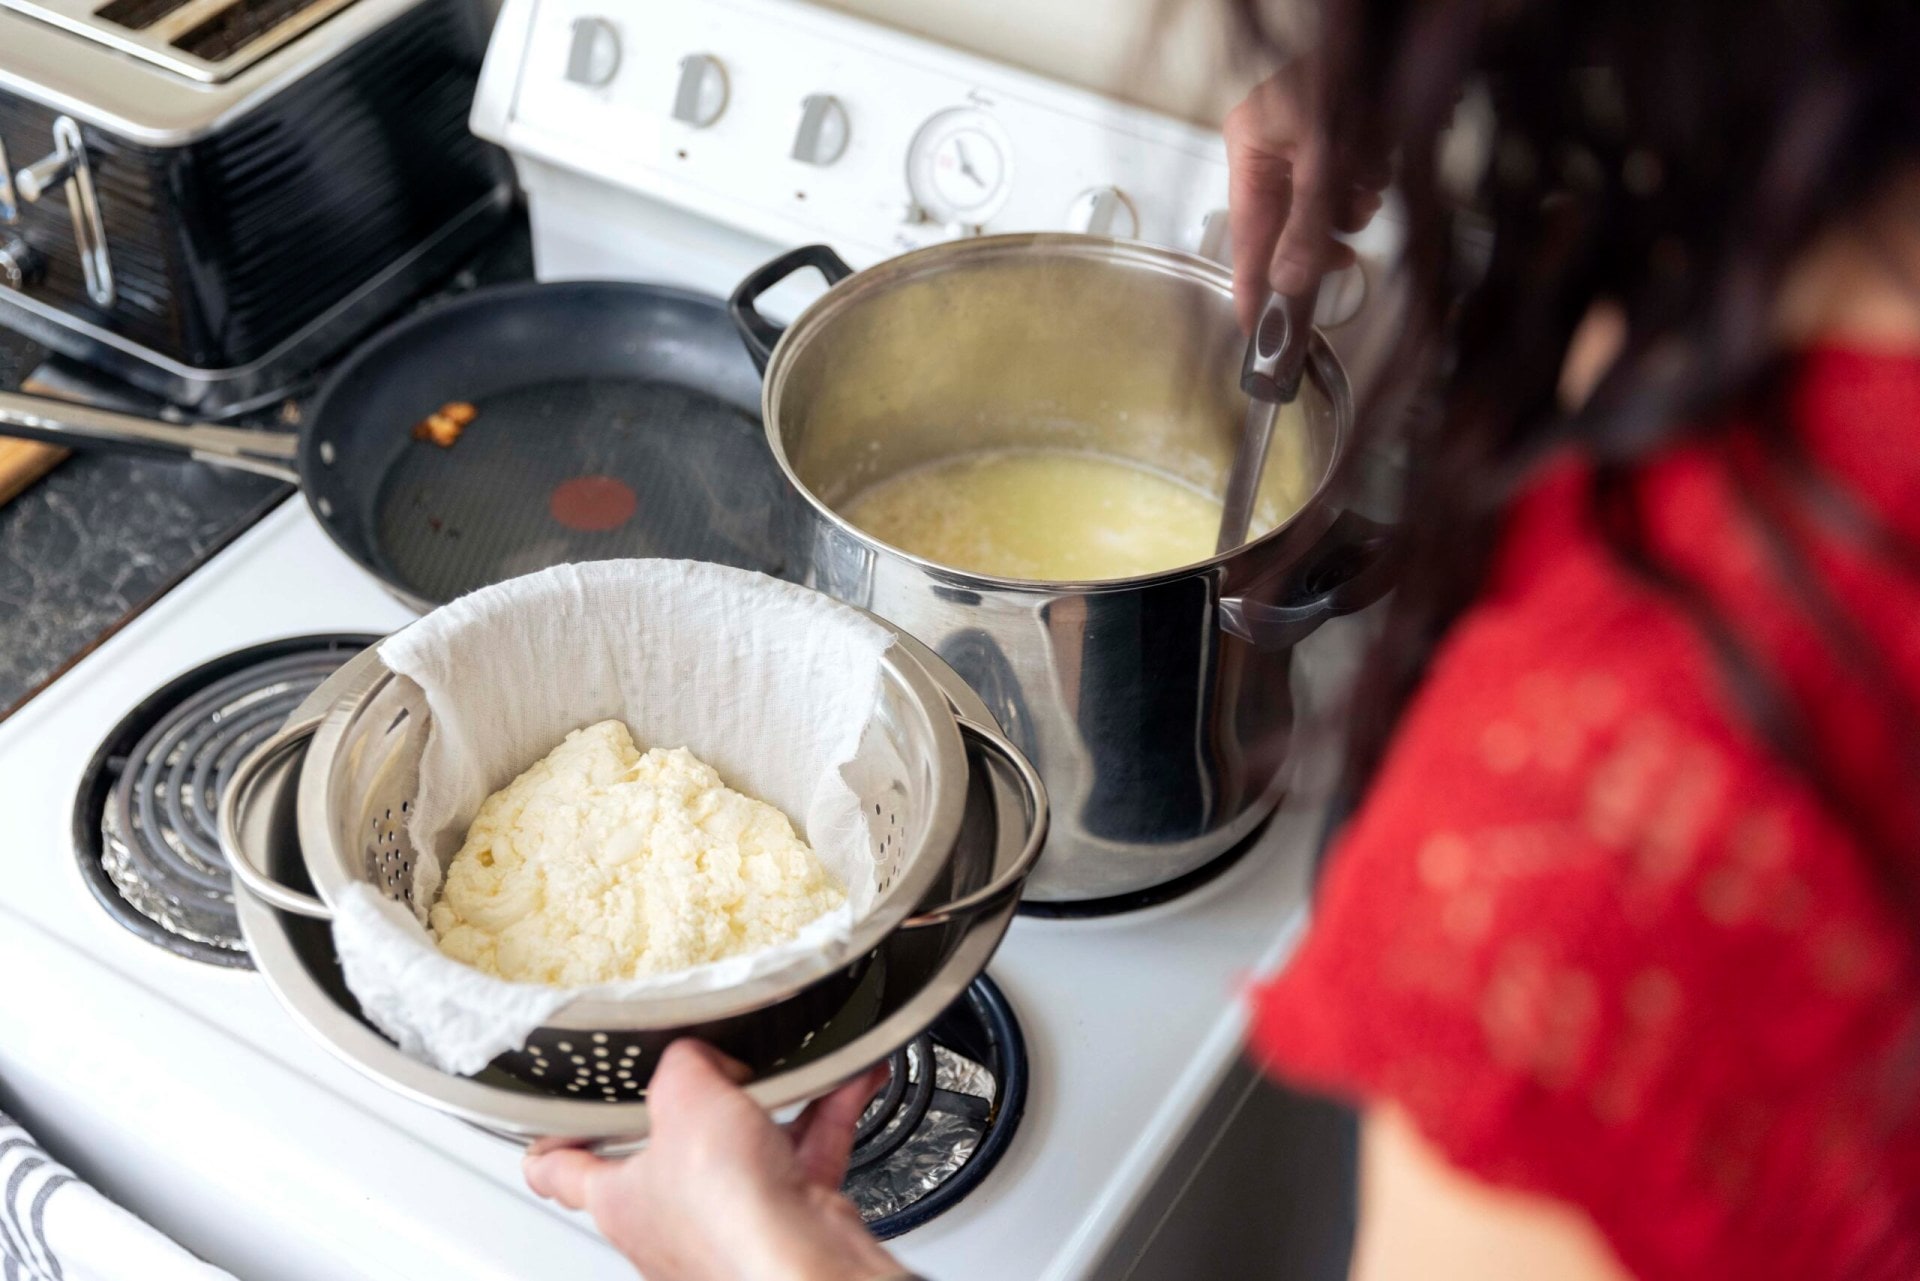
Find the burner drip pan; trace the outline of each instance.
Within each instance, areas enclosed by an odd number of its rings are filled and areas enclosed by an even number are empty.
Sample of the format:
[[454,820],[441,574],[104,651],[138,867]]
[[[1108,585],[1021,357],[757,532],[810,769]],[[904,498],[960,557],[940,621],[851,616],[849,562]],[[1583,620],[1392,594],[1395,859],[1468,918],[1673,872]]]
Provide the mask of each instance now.
[[860,1121],[844,1187],[874,1235],[887,1241],[927,1222],[959,1202],[984,1180],[1011,1140],[1025,1107],[1028,1068],[1023,1037],[1005,995],[983,975],[928,1030],[891,1057],[892,1077]]
[[231,771],[250,751],[280,727],[289,713],[336,668],[378,638],[364,635],[322,635],[279,640],[237,651],[187,672],[148,697],[114,728],[86,768],[76,802],[74,825],[75,850],[89,889],[115,919],[147,940],[188,959],[236,968],[250,966],[235,913],[229,877],[217,838],[219,800]]

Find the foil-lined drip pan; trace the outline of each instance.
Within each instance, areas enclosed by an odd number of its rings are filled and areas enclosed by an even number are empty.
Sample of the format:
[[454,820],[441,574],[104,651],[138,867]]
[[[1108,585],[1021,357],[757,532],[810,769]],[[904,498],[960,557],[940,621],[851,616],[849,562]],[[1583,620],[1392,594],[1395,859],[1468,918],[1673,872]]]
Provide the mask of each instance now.
[[861,1120],[844,1189],[876,1236],[888,1240],[933,1218],[958,1202],[984,1179],[1012,1137],[1024,1107],[1027,1071],[1024,1043],[1005,996],[983,977],[922,1036],[893,1056],[893,1079]]

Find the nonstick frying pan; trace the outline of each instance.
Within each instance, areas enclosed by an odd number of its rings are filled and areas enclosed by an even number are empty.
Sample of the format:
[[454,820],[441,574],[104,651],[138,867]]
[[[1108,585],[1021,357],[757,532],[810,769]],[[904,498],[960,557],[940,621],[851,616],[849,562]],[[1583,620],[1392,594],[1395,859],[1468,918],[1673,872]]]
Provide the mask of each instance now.
[[[298,484],[317,519],[341,550],[409,603],[424,609],[479,586],[563,562],[630,556],[670,556],[709,560],[776,574],[786,572],[796,503],[771,456],[758,421],[760,381],[721,300],[671,288],[620,282],[561,282],[491,286],[420,311],[373,338],[328,376],[297,432],[165,423],[32,396],[0,393],[0,433],[75,447],[141,450],[265,473]],[[450,448],[413,438],[416,423],[456,400],[474,405],[478,414]]]

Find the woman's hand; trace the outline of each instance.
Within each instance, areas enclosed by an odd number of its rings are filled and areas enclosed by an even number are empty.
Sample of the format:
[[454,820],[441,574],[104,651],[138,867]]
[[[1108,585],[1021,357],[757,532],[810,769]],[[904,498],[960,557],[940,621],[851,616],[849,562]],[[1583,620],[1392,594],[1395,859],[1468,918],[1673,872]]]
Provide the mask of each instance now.
[[855,1208],[839,1191],[858,1119],[886,1077],[884,1065],[816,1102],[783,1130],[735,1083],[745,1069],[693,1040],[670,1045],[648,1086],[654,1131],[646,1150],[616,1163],[570,1148],[527,1158],[525,1176],[536,1193],[591,1213],[601,1231],[651,1281],[870,1281],[902,1275],[902,1270],[866,1230]]
[[1270,291],[1292,296],[1304,293],[1316,278],[1353,262],[1353,251],[1332,238],[1332,232],[1360,231],[1380,207],[1386,175],[1381,166],[1358,173],[1340,162],[1313,118],[1301,77],[1282,73],[1262,83],[1228,114],[1224,126],[1230,169],[1229,210],[1237,309],[1243,327],[1251,329]]

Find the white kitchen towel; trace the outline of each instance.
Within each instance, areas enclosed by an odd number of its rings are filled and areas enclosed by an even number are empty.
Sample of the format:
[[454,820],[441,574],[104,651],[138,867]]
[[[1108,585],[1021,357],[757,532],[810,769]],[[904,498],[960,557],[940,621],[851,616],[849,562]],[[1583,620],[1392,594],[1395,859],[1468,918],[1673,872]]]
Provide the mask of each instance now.
[[[561,566],[477,591],[435,611],[381,645],[385,665],[420,685],[433,718],[407,832],[416,851],[413,914],[369,885],[355,885],[335,903],[334,935],[346,980],[369,1018],[407,1052],[450,1072],[471,1073],[520,1043],[558,1008],[583,996],[627,1001],[718,990],[826,955],[835,963],[849,959],[851,927],[876,901],[874,846],[860,801],[840,773],[857,752],[878,701],[890,632],[867,616],[820,594],[747,571],[689,561],[627,560]],[[728,785],[784,811],[847,890],[848,902],[781,946],[679,972],[593,988],[564,989],[498,980],[440,954],[423,924],[443,875],[482,802],[579,728],[613,717],[625,721],[642,747],[686,747],[717,770]]]
[[50,1156],[11,1118],[0,1112],[0,1281],[235,1281],[229,1273],[207,1264],[86,1184]]

